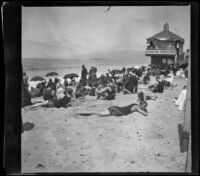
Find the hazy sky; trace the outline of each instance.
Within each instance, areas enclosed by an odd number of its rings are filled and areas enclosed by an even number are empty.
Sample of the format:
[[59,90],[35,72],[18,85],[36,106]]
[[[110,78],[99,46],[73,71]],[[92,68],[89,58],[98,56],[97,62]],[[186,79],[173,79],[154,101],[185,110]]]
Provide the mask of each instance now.
[[106,12],[107,6],[101,6],[97,7],[22,7],[22,57],[31,58],[73,58],[78,55],[111,50],[115,51],[126,50],[145,50],[146,46],[146,38],[147,38],[161,31],[165,22],[168,22],[170,30],[185,39],[185,44],[184,49],[190,48],[190,6],[157,6],[152,7],[148,6],[134,6],[112,6],[110,10]]

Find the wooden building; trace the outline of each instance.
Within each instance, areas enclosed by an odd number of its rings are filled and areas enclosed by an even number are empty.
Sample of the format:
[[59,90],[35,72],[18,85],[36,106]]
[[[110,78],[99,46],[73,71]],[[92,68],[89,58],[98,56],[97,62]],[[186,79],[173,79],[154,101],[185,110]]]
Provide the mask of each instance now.
[[163,31],[160,32],[148,38],[147,39],[147,47],[145,53],[146,56],[150,56],[151,58],[151,64],[154,65],[159,65],[161,69],[165,69],[168,65],[172,64],[176,61],[178,61],[184,59],[184,54],[183,50],[184,40],[183,38],[169,31],[169,27],[168,23],[165,23],[163,27]]

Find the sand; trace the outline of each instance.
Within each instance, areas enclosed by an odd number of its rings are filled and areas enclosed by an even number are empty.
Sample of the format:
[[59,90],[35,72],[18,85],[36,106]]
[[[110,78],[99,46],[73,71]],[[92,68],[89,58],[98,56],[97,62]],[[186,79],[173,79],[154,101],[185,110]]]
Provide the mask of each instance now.
[[[137,94],[127,95],[117,94],[116,100],[107,101],[103,100],[96,100],[96,97],[87,97],[84,99],[74,101],[72,107],[64,108],[39,108],[35,110],[29,111],[22,109],[22,114],[23,122],[30,122],[34,123],[34,128],[29,131],[25,131],[22,135],[22,173],[41,172],[185,172],[186,153],[181,153],[179,143],[178,124],[183,123],[184,117],[184,111],[179,111],[172,101],[174,97],[178,97],[183,85],[187,85],[185,79],[181,78],[175,78],[176,87],[172,90],[168,89],[161,93],[154,94],[143,90],[141,85],[140,88],[145,94],[158,96],[157,100],[148,100],[148,116],[145,117],[136,112],[126,116],[116,117],[112,116],[106,117],[99,117],[95,115],[87,116],[76,115],[77,112],[89,110],[100,112],[110,106],[115,105],[124,106],[137,101]],[[38,99],[32,100],[37,101]]]

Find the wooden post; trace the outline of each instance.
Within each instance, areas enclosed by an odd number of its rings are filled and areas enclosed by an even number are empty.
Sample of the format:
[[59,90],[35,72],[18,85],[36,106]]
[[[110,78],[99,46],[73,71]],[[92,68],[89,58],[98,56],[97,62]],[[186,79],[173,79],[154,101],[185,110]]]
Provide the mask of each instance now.
[[185,171],[187,172],[191,172],[191,57],[189,57],[188,60],[188,74],[187,87],[187,91],[186,108],[184,122],[183,130],[187,135],[188,133],[188,139],[186,144],[184,145],[187,145],[187,155]]

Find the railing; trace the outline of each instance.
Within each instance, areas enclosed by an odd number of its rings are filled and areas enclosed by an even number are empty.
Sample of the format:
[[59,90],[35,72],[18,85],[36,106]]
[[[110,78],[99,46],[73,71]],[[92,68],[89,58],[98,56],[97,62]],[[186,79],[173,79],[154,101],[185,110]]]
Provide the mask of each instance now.
[[176,55],[176,51],[174,50],[146,50],[145,53],[147,55]]

